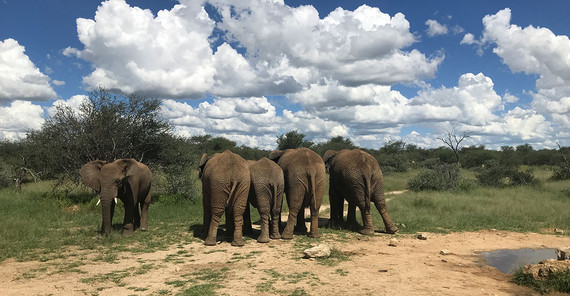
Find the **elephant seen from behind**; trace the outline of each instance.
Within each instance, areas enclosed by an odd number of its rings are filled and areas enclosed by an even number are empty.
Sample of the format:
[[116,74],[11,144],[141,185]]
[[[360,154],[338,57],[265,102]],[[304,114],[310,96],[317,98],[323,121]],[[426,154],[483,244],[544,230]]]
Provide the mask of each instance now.
[[[258,209],[261,221],[261,232],[257,241],[261,243],[266,243],[273,239],[279,239],[281,236],[279,230],[284,189],[284,177],[282,169],[274,162],[265,157],[257,161],[248,160],[251,181],[248,200],[251,205]],[[248,206],[244,217],[245,221],[245,229],[251,231],[251,219]]]
[[199,166],[200,171],[199,176],[202,182],[203,208],[203,218],[204,223],[203,234],[207,234],[205,241],[206,245],[211,246],[216,245],[216,240],[217,232],[220,220],[225,210],[226,216],[226,226],[229,233],[233,229],[233,237],[232,246],[243,246],[244,242],[242,234],[243,221],[243,217],[247,202],[250,185],[250,174],[247,162],[242,157],[227,150],[222,153],[217,153],[211,156],[204,154],[202,155]]
[[285,228],[281,236],[284,239],[293,239],[294,224],[297,223],[295,229],[300,232],[306,232],[306,228],[304,220],[304,208],[310,207],[311,217],[310,231],[309,236],[315,238],[320,237],[318,226],[318,217],[325,186],[325,166],[321,157],[313,151],[307,148],[299,148],[295,149],[288,149],[284,151],[278,150],[271,152],[269,158],[277,163],[282,169],[284,174],[286,199],[289,207],[289,214]]
[[80,170],[80,174],[84,183],[91,188],[100,194],[100,198],[102,210],[102,221],[101,234],[110,234],[115,205],[115,198],[119,198],[123,202],[125,211],[123,223],[123,233],[127,235],[132,235],[135,229],[139,228],[143,231],[148,230],[148,211],[151,200],[151,171],[147,166],[133,159],[118,159],[111,163],[101,160],[97,160],[86,163]]
[[329,226],[336,227],[340,226],[344,220],[343,216],[344,198],[349,204],[347,220],[349,224],[357,224],[355,214],[357,205],[362,215],[363,227],[360,231],[361,234],[372,235],[374,230],[370,213],[370,205],[372,201],[382,217],[385,227],[385,232],[391,234],[396,233],[398,229],[390,217],[388,213],[384,196],[383,181],[383,176],[379,165],[375,158],[366,152],[359,149],[346,149],[339,151],[329,150],[324,153],[323,158],[330,175],[329,189],[330,209],[331,214],[329,222]]

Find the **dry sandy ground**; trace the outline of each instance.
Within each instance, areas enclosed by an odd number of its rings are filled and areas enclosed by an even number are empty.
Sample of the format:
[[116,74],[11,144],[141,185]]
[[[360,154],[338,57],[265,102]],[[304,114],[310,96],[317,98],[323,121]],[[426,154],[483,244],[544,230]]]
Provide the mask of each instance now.
[[[445,234],[429,234],[428,240],[418,240],[415,235],[389,235],[380,233],[367,237],[351,233],[343,237],[333,234],[324,234],[321,239],[314,240],[298,234],[293,241],[273,240],[267,244],[260,244],[253,240],[247,240],[245,247],[231,247],[227,240],[212,247],[205,247],[200,240],[181,245],[174,245],[168,250],[134,255],[120,252],[117,260],[112,263],[96,260],[97,254],[86,250],[66,250],[64,259],[56,259],[45,262],[17,262],[11,258],[0,264],[0,295],[174,295],[198,285],[216,282],[222,285],[214,291],[220,295],[471,295],[534,295],[533,291],[510,282],[509,276],[483,264],[478,252],[502,249],[539,248],[556,248],[570,245],[570,237],[564,236],[485,230],[487,231]],[[328,261],[301,259],[304,247],[326,242],[345,256],[344,260],[333,259]],[[395,236],[400,243],[395,247],[389,246],[389,240]],[[442,248],[451,251],[450,255],[440,255]],[[217,277],[223,280],[210,280]]]

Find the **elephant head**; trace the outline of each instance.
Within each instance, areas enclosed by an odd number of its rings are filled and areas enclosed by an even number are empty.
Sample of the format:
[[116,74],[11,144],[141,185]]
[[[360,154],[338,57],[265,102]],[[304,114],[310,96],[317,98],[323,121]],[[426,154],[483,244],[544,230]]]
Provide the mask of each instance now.
[[199,165],[199,179],[202,179],[203,175],[204,168],[207,162],[211,157],[212,156],[209,156],[205,153],[204,153],[201,158]]
[[339,151],[331,150],[327,150],[323,155],[323,157],[322,158],[325,164],[326,172],[328,173],[331,164],[338,152]]
[[278,162],[280,157],[282,156],[284,152],[281,150],[275,150],[271,152],[268,158],[273,161],[277,163]]
[[99,160],[89,162],[82,167],[80,172],[83,182],[88,186],[100,194],[100,200],[102,207],[102,226],[101,233],[110,233],[115,203],[115,198],[124,196],[128,192],[132,192],[128,181],[129,176],[133,175],[138,167],[135,159],[120,159],[110,163]]

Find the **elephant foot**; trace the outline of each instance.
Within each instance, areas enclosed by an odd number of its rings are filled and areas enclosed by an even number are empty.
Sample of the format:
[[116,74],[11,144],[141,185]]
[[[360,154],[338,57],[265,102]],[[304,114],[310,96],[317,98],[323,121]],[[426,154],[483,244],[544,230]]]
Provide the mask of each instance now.
[[360,230],[359,233],[365,235],[373,235],[374,233],[374,229],[372,228],[364,228]]
[[140,231],[147,231],[148,230],[147,227],[142,227],[141,226]]
[[386,231],[387,234],[396,234],[394,233],[398,232],[399,229],[398,228],[394,226],[393,228],[387,228]]
[[320,238],[321,236],[322,235],[318,232],[310,232],[308,236],[312,238]]
[[245,245],[243,244],[245,244],[243,239],[234,239],[231,244],[233,246],[235,246],[240,247]]
[[269,236],[260,236],[259,238],[258,236],[257,242],[260,243],[269,243],[270,241],[270,240]]
[[270,238],[273,239],[281,239],[281,235],[278,233],[274,233],[270,235]]
[[207,238],[206,239],[204,243],[207,246],[215,246],[216,244],[216,239],[214,238],[209,237]]
[[281,235],[281,239],[288,240],[294,239],[293,238],[293,234],[291,233],[284,233]]

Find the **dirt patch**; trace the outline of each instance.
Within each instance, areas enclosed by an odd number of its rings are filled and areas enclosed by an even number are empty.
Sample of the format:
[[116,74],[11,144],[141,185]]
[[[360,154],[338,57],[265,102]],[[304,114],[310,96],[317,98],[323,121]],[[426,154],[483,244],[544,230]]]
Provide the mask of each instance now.
[[[56,259],[44,262],[20,262],[10,259],[0,265],[0,295],[169,295],[196,288],[215,289],[217,294],[238,295],[289,295],[293,293],[315,295],[329,294],[334,295],[532,295],[533,291],[510,282],[509,276],[485,265],[478,253],[500,249],[537,248],[554,248],[570,245],[570,237],[562,236],[487,230],[486,231],[444,234],[428,234],[428,240],[418,240],[415,235],[389,235],[377,233],[373,236],[365,237],[355,233],[324,233],[321,239],[314,240],[297,234],[294,240],[273,240],[267,244],[259,244],[253,239],[247,239],[245,247],[237,248],[226,242],[208,248],[199,242],[173,246],[167,250],[141,254],[119,253],[116,260],[109,262],[98,260],[98,254],[86,250],[68,249],[66,259]],[[323,242],[330,244],[336,252],[331,259],[321,260],[302,259],[304,248],[316,245]],[[397,247],[387,246],[394,236],[399,240]],[[451,255],[440,255],[442,249],[450,250]]]

